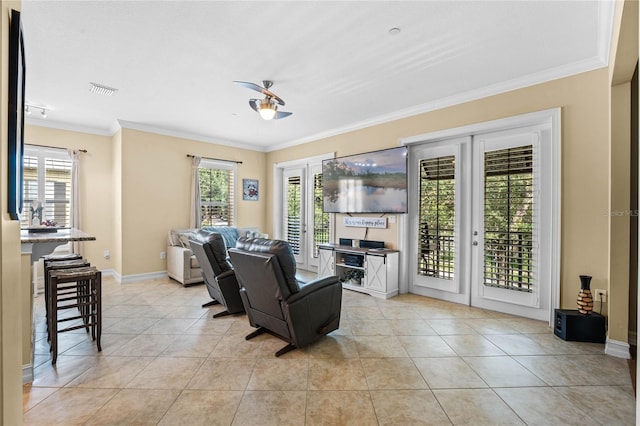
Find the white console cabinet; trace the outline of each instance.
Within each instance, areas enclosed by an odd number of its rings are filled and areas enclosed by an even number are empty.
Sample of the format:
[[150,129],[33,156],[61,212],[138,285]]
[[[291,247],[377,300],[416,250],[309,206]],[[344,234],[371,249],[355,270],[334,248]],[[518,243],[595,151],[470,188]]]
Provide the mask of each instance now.
[[[343,288],[366,293],[376,297],[387,299],[398,294],[398,274],[399,254],[397,250],[357,248],[329,244],[320,246],[318,276],[338,275],[343,282]],[[347,277],[362,275],[360,280],[348,280]]]

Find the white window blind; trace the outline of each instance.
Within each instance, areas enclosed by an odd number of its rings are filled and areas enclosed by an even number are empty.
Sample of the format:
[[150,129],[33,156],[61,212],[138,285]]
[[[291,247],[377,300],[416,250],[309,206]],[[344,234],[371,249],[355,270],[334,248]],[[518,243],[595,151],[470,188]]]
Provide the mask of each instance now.
[[330,229],[330,213],[323,213],[323,194],[322,173],[315,173],[313,176],[313,191],[314,227],[313,229],[314,233],[313,258],[319,258],[319,245],[329,243]]
[[21,227],[25,228],[45,223],[59,227],[69,227],[71,223],[71,176],[72,160],[65,149],[46,148],[26,145],[24,160],[24,200],[23,213],[21,217]]
[[301,176],[292,176],[288,178],[287,185],[287,240],[290,244],[294,254],[300,254],[301,238],[301,199],[302,197]]
[[203,159],[198,170],[199,172],[200,200],[200,209],[202,221],[202,226],[235,226],[235,180],[236,168],[234,163],[221,162]]

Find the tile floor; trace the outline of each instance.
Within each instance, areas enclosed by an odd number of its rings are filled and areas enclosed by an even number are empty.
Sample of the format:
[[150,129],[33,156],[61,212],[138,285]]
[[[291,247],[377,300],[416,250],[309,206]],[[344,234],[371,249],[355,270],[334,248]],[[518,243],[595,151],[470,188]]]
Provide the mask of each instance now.
[[309,347],[275,358],[274,354],[285,342],[267,334],[246,342],[243,337],[252,330],[245,315],[211,318],[221,307],[200,308],[209,299],[204,286],[184,288],[167,278],[120,285],[107,276],[104,280],[104,330],[101,354],[83,331],[60,334],[61,349],[56,368],[52,367],[44,333],[43,296],[36,298],[37,334],[34,382],[23,389],[24,424],[99,425],[408,425],[453,424],[484,425],[507,424],[552,425],[634,425],[635,402],[626,361],[603,355],[603,345],[568,342],[558,339],[544,323],[411,295],[382,300],[345,290],[341,328]]

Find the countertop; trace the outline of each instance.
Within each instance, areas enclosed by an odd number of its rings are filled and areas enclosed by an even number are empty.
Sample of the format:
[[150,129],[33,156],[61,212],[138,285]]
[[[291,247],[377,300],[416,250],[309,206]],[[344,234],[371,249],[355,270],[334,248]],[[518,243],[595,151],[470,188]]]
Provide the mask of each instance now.
[[54,243],[74,241],[91,241],[96,240],[96,238],[80,230],[73,228],[69,229],[60,229],[56,232],[48,233],[30,233],[26,230],[21,230],[21,243],[25,244],[32,243],[30,244],[41,243]]

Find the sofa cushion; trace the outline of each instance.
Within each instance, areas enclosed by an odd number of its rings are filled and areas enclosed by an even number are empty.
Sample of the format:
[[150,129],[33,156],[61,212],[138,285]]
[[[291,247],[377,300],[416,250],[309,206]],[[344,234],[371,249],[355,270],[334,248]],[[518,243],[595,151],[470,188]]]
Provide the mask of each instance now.
[[185,248],[190,249],[189,239],[193,237],[198,230],[199,229],[173,229],[169,231],[168,238],[168,242],[169,246],[176,246]]
[[189,240],[193,238],[195,235],[195,233],[189,232],[187,233],[181,233],[178,235],[179,239],[179,245],[185,248],[190,248]]
[[258,231],[256,231],[248,230],[245,236],[247,238],[257,238],[268,239],[268,234],[262,233]]
[[169,231],[168,238],[168,245],[171,246],[179,246],[181,245],[179,241],[178,232],[177,230],[173,229]]
[[226,248],[235,247],[237,239],[239,238],[239,233],[237,227],[202,227],[203,230],[220,234],[223,237]]
[[193,253],[190,257],[190,269],[195,269],[200,268],[199,262],[197,258]]

